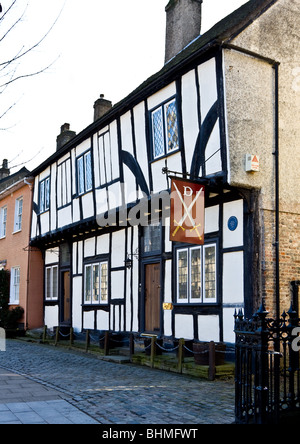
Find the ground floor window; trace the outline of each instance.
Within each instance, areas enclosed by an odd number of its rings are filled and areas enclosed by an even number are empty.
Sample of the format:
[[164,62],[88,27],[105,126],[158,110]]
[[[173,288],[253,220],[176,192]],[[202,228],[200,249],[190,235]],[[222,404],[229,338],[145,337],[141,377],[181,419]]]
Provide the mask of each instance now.
[[20,267],[13,267],[11,270],[11,276],[10,295],[10,304],[19,304],[19,300],[20,280]]
[[108,262],[104,262],[89,264],[85,265],[84,276],[84,304],[108,304]]
[[217,302],[216,270],[216,244],[209,244],[202,246],[195,246],[180,248],[178,248],[176,252],[177,300],[178,303],[213,303]]
[[58,298],[58,265],[56,265],[52,266],[46,267],[45,283],[45,299],[49,301],[50,300],[57,300]]

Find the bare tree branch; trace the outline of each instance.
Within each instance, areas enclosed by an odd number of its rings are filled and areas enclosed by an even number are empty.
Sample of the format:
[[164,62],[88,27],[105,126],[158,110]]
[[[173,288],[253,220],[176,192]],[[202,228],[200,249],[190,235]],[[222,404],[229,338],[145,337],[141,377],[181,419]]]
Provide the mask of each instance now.
[[[33,77],[42,73],[46,71],[52,66],[55,64],[58,59],[57,57],[57,59],[47,66],[39,70],[40,71],[33,72],[26,74],[20,75],[11,79],[8,81],[0,85],[0,88],[2,88],[6,87],[15,82],[21,79],[23,79],[29,77]],[[0,117],[1,119],[1,115]]]
[[[2,56],[6,59],[0,61],[0,95],[3,94],[10,85],[22,79],[36,76],[46,71],[54,65],[58,58],[58,57],[48,65],[31,72],[19,73],[20,67],[22,64],[22,60],[42,44],[49,35],[58,21],[62,13],[65,6],[65,1],[55,20],[45,34],[33,44],[26,48],[26,44],[22,46],[19,50],[10,56]],[[0,27],[3,33],[0,37],[0,43],[3,43],[4,39],[17,30],[18,26],[23,20],[28,7],[28,2],[21,14],[9,24],[10,15],[9,15],[18,4],[18,0],[11,0],[10,6],[6,9],[4,13],[2,14],[3,9],[0,2]],[[4,118],[15,105],[17,103],[14,103],[3,112],[0,111],[0,119]],[[3,30],[4,22],[7,21],[6,30]]]

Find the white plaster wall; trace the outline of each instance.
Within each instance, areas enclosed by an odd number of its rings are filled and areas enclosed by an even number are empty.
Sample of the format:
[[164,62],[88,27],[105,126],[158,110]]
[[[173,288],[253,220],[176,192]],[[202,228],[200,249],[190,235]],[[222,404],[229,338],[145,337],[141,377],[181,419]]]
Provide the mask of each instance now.
[[224,342],[235,343],[234,322],[234,316],[235,308],[227,307],[229,308],[223,308],[223,334]]
[[181,338],[186,339],[193,339],[194,337],[193,324],[193,316],[191,315],[184,315],[179,314],[175,315],[175,337],[179,339]]
[[199,315],[198,318],[198,336],[200,341],[208,341],[206,342],[212,341],[219,342],[220,340],[220,325],[219,316],[217,315],[213,315],[205,316]]
[[45,255],[45,265],[57,263],[59,262],[59,248],[57,247],[55,248],[51,248],[53,249],[46,250]]
[[83,277],[79,276],[73,278],[72,297],[72,312],[73,327],[75,331],[80,332],[82,329],[82,306],[81,308],[82,302],[82,278]]
[[118,271],[112,271],[111,274],[111,299],[123,299],[124,297],[124,285],[125,279],[124,272],[125,271],[122,270]]
[[[234,202],[225,203],[223,207],[223,248],[236,247],[243,246],[244,242],[243,237],[244,239],[243,218],[243,200],[233,201]],[[238,221],[238,225],[236,231],[230,231],[228,227],[228,221],[232,215],[236,217]]]
[[244,303],[244,268],[243,251],[239,252],[235,252],[227,253],[223,255],[223,303]]
[[84,312],[83,315],[83,328],[86,329],[94,330],[94,311],[90,311],[88,312]]
[[89,238],[84,241],[84,258],[91,257],[95,256],[95,246],[96,238]]
[[109,313],[101,310],[98,310],[97,313],[97,329],[100,330],[106,331],[109,330]]
[[47,306],[46,305],[45,310],[44,322],[47,327],[47,328],[51,329],[59,325],[58,318],[58,306]]
[[219,206],[217,205],[215,206],[209,207],[205,209],[205,233],[210,233],[219,231]]

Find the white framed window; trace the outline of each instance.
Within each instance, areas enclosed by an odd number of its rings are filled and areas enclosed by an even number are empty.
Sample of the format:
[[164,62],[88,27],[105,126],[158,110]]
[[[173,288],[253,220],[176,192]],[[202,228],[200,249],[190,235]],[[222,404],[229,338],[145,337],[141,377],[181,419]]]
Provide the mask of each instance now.
[[92,190],[93,185],[92,172],[92,160],[91,151],[89,151],[77,158],[77,178],[78,194],[81,195],[86,193]]
[[94,263],[85,265],[84,274],[84,304],[108,304],[108,264],[105,260],[105,262]]
[[177,303],[217,303],[217,267],[216,244],[208,244],[203,246],[186,247],[177,249],[176,254],[177,296]]
[[52,300],[57,300],[58,298],[58,265],[56,265],[52,266],[46,267],[45,274],[45,299],[49,301]]
[[16,199],[15,206],[15,211],[14,228],[14,232],[18,232],[22,230],[22,222],[23,204],[23,197],[19,197],[21,198]]
[[160,106],[151,112],[152,137],[153,155],[153,159],[155,160],[161,157],[169,154],[179,149],[178,117],[176,98],[174,98]]
[[39,185],[39,207],[40,213],[47,212],[50,208],[50,177],[47,177],[47,178],[41,181]]
[[20,283],[20,267],[12,267],[11,270],[10,289],[10,299],[9,303],[13,305],[19,304]]
[[7,218],[7,206],[3,207],[2,207],[0,211],[0,238],[5,238],[6,236]]

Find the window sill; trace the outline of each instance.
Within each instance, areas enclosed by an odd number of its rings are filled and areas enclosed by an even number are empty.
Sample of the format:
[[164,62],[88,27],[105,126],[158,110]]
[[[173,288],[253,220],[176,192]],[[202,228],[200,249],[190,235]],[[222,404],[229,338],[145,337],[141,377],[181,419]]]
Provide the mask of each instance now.
[[173,303],[174,306],[179,307],[183,306],[188,307],[199,306],[204,307],[211,306],[215,306],[213,307],[220,305],[220,303],[216,301],[212,301],[208,302],[209,301],[202,302],[198,302],[194,301],[196,302],[177,302]]
[[22,232],[22,229],[18,230],[17,230],[12,233],[12,235],[18,234],[18,233]]
[[152,157],[151,161],[150,159],[150,164],[151,164],[158,161],[169,157],[180,152],[180,148],[177,148],[177,149],[166,154],[166,153],[162,155],[161,156],[156,158]]

